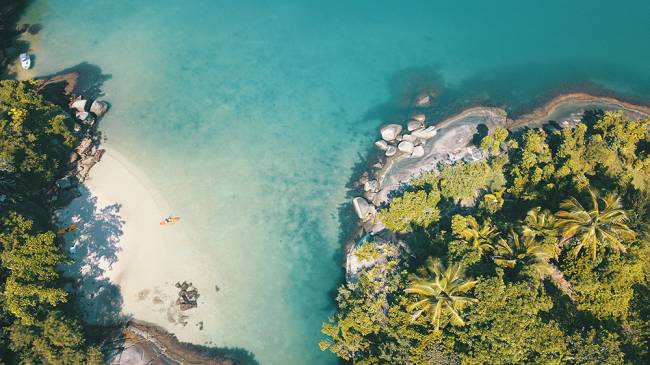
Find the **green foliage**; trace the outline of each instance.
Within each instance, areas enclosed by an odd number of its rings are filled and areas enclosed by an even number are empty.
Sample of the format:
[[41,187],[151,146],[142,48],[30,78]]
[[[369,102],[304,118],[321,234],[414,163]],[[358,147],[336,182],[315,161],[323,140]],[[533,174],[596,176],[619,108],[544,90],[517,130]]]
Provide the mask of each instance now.
[[496,227],[492,223],[488,217],[480,225],[477,221],[475,217],[471,216],[454,215],[452,218],[451,226],[453,234],[466,242],[476,250],[482,254],[493,250],[496,239],[499,233]]
[[66,318],[59,312],[53,311],[43,320],[28,326],[15,322],[10,329],[10,349],[19,355],[19,362],[23,364],[102,364],[102,353],[96,348],[92,347],[80,352],[80,348],[84,348],[85,342],[80,328],[77,323]]
[[625,252],[626,248],[623,243],[634,238],[636,234],[626,224],[628,220],[627,212],[623,210],[620,198],[615,194],[610,192],[603,198],[598,197],[593,191],[589,190],[591,201],[591,210],[586,210],[574,196],[564,201],[559,205],[563,210],[556,212],[557,221],[556,226],[561,230],[563,242],[575,237],[576,243],[572,251],[573,255],[577,255],[584,249],[589,251],[591,257],[594,261],[598,252],[603,246],[618,251]]
[[555,171],[555,167],[551,150],[546,140],[547,136],[545,132],[541,130],[530,130],[524,135],[521,149],[515,154],[514,163],[511,164],[509,171],[509,178],[512,182],[507,191],[521,199],[528,200],[539,199],[547,192],[555,188],[553,178]]
[[515,283],[505,283],[502,277],[493,277],[482,281],[475,287],[475,295],[478,303],[468,311],[465,327],[452,329],[457,351],[463,354],[463,364],[532,364],[557,363],[566,349],[561,328],[556,322],[543,320],[543,313],[548,312],[553,306],[551,300],[540,287],[527,282]]
[[418,298],[412,303],[407,306],[407,311],[412,313],[411,320],[412,322],[421,317],[427,317],[429,323],[435,326],[435,330],[439,332],[443,318],[447,316],[452,325],[461,326],[465,325],[460,312],[466,307],[476,302],[474,298],[465,296],[479,281],[464,278],[464,269],[459,264],[453,264],[446,268],[438,258],[428,258],[424,276],[415,276],[406,290],[406,294],[415,294]]
[[500,239],[495,247],[493,259],[495,263],[499,266],[510,269],[527,270],[532,273],[534,277],[541,279],[551,274],[553,268],[548,261],[555,258],[556,251],[554,246],[545,244],[537,239],[533,236],[529,235],[520,236],[517,232],[512,231],[507,239]]
[[61,250],[54,233],[45,228],[52,227],[50,202],[46,200],[54,187],[54,181],[66,173],[67,162],[77,140],[72,132],[73,122],[60,108],[46,101],[38,94],[35,83],[4,80],[0,82],[0,183],[2,199],[0,209],[0,358],[12,364],[102,364],[102,356],[99,350],[86,344],[83,333],[78,323],[61,313],[61,304],[67,301],[67,293],[63,288],[56,266],[67,263],[67,258]]
[[44,100],[37,91],[35,85],[29,82],[23,82],[4,80],[0,82],[0,173],[11,179],[14,184],[24,189],[35,190],[51,184],[64,159],[76,140],[71,130],[73,121],[67,118],[58,107]]
[[485,136],[482,140],[480,145],[482,149],[490,152],[495,155],[500,154],[500,148],[502,143],[505,142],[509,135],[509,133],[507,129],[501,127],[497,127],[491,135]]
[[423,191],[411,192],[406,191],[403,196],[392,199],[388,208],[385,208],[378,212],[377,217],[388,229],[398,232],[406,232],[410,230],[412,225],[419,226],[425,228],[438,220],[440,216],[440,212],[437,206],[440,200],[440,195],[436,192],[428,192]]
[[480,208],[491,214],[494,214],[500,210],[503,206],[504,202],[503,195],[503,191],[494,191],[496,192],[488,193],[484,194],[480,203]]
[[459,163],[445,168],[440,172],[439,179],[440,192],[442,196],[453,199],[473,199],[481,189],[494,188],[499,188],[493,184],[498,178],[494,173],[491,167],[486,162],[476,162],[474,163]]
[[[650,364],[650,146],[650,120],[629,121],[622,113],[605,113],[599,121],[549,133],[532,129],[515,136],[501,131],[483,139],[482,147],[490,152],[488,161],[446,166],[439,171],[429,172],[412,181],[407,201],[394,199],[390,203],[392,225],[385,225],[408,244],[408,255],[386,256],[380,252],[391,245],[360,247],[361,256],[373,264],[339,290],[337,315],[324,328],[323,347],[356,364]],[[429,194],[435,194],[436,219],[422,225],[431,212],[422,209]],[[428,268],[413,269],[431,255],[453,264],[448,269],[431,260]],[[463,270],[479,281],[463,280]],[[419,225],[421,229],[409,231],[411,225]]]

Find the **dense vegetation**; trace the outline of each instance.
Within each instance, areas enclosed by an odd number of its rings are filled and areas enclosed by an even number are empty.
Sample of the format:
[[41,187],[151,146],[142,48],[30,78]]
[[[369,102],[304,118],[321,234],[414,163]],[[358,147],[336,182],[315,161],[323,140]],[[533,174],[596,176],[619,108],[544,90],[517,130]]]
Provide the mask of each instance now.
[[354,250],[363,267],[338,289],[338,313],[323,326],[321,348],[357,364],[650,364],[650,196],[650,120],[629,121],[622,113],[595,113],[573,128],[527,129],[513,134],[499,128],[480,142],[488,157],[486,161],[442,166],[438,171],[427,173],[416,179],[377,214],[387,228],[397,233],[402,245],[372,236]]
[[52,231],[51,208],[47,201],[56,180],[65,172],[68,158],[77,139],[72,131],[74,121],[64,115],[60,108],[46,101],[37,92],[32,82],[0,81],[0,337],[0,363],[41,364],[101,364],[101,354],[96,348],[87,346],[80,324],[63,309],[69,295],[62,288],[61,278],[55,267],[68,260],[56,236]]

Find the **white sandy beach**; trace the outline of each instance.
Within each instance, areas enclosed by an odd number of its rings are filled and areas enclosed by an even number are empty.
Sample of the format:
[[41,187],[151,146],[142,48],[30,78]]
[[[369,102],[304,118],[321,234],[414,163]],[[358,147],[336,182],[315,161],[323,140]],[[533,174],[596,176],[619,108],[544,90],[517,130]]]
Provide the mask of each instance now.
[[[178,292],[174,285],[175,281],[182,281],[189,277],[197,277],[188,266],[179,263],[196,262],[196,253],[189,250],[189,240],[184,232],[183,221],[171,226],[160,226],[160,220],[173,212],[131,164],[118,152],[109,149],[98,164],[94,167],[81,190],[83,195],[59,212],[60,224],[77,223],[78,228],[66,236],[66,247],[74,257],[76,263],[66,269],[69,274],[83,277],[78,283],[83,297],[80,301],[90,321],[96,323],[108,323],[118,318],[131,317],[158,324],[175,333],[184,331],[186,340],[201,340],[194,325],[199,319],[191,317],[198,314],[196,309],[182,313],[175,304]],[[210,296],[204,283],[199,301],[205,303]],[[195,335],[187,335],[188,329]],[[180,322],[188,322],[184,327]]]

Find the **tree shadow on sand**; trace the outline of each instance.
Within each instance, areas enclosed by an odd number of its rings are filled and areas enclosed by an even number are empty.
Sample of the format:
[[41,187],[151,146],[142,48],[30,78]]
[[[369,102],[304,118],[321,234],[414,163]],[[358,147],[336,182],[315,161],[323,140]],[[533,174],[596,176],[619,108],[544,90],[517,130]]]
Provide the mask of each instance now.
[[102,326],[113,326],[126,322],[129,318],[121,313],[123,300],[118,287],[110,283],[106,273],[117,261],[117,255],[120,250],[119,242],[124,222],[119,215],[120,205],[114,204],[104,207],[98,207],[97,200],[86,187],[80,186],[80,197],[74,200],[66,210],[65,223],[73,223],[77,225],[76,229],[68,234],[66,238],[66,247],[73,261],[63,269],[69,291],[74,294],[73,301],[86,324]]
[[[102,347],[106,361],[113,361],[127,348],[123,329],[131,323],[132,318],[122,312],[123,300],[119,287],[110,282],[107,273],[118,260],[118,254],[121,250],[119,242],[122,235],[125,222],[120,215],[121,204],[113,204],[102,207],[98,205],[97,197],[93,196],[86,186],[80,185],[78,197],[59,213],[60,226],[75,223],[77,228],[66,234],[65,247],[72,261],[62,268],[65,285],[68,292],[72,293],[70,303],[71,309],[78,313],[85,325],[90,339]],[[153,333],[170,338],[176,348],[214,359],[224,360],[224,363],[241,364],[257,364],[253,354],[243,348],[213,347],[178,342],[173,335],[165,333],[161,328]],[[166,356],[160,356],[157,363],[174,363],[165,361]]]

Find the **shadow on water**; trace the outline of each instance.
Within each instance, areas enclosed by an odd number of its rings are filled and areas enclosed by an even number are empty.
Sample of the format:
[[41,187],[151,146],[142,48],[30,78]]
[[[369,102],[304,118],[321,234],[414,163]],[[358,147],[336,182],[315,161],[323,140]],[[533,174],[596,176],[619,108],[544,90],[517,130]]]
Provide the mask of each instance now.
[[492,106],[505,108],[511,117],[516,117],[532,110],[558,95],[573,92],[585,92],[603,96],[615,96],[634,103],[650,104],[650,78],[628,69],[606,64],[596,64],[592,61],[586,60],[551,64],[530,64],[514,65],[481,71],[454,85],[448,85],[438,67],[428,66],[411,67],[398,72],[387,78],[387,86],[389,93],[389,100],[369,109],[364,118],[365,121],[378,120],[382,122],[404,122],[414,110],[413,105],[414,98],[420,93],[427,91],[437,94],[430,107],[419,109],[427,115],[428,120],[438,120],[473,106]]
[[112,78],[112,74],[104,74],[102,70],[99,66],[85,62],[63,70],[54,74],[43,77],[41,79],[49,80],[40,88],[40,92],[49,100],[66,108],[68,100],[65,95],[69,94],[81,96],[86,99],[93,100],[99,98],[104,95],[102,89],[104,83]]

